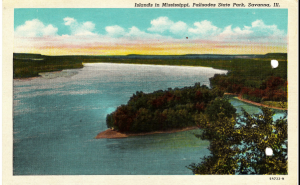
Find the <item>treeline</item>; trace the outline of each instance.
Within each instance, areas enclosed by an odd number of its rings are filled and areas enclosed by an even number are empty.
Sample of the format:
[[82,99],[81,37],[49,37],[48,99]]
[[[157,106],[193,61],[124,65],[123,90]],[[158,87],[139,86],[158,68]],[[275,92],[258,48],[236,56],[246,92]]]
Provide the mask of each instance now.
[[[218,69],[224,69],[234,73],[236,77],[246,78],[248,83],[252,84],[257,84],[257,81],[264,81],[267,77],[272,76],[280,77],[286,80],[287,78],[287,53],[272,53],[264,55],[196,55],[156,56],[138,55],[134,56],[130,55],[126,56],[91,56],[85,55],[53,56],[48,56],[36,54],[26,54],[14,53],[14,77],[19,78],[23,78],[37,76],[39,72],[45,72],[56,71],[64,69],[81,68],[83,63],[117,63],[140,64],[169,65],[196,66],[212,67]],[[275,59],[279,61],[279,67],[275,69],[270,68],[270,59]]]
[[238,94],[242,96],[242,98],[259,103],[265,101],[276,101],[287,102],[287,81],[281,77],[269,76],[266,80],[260,81],[255,81],[250,78],[246,78],[236,77],[233,75],[224,75],[216,74],[210,80],[211,86],[215,88],[219,88],[224,91],[231,93]]
[[196,83],[193,87],[177,88],[173,89],[169,88],[168,90],[162,91],[162,90],[151,93],[135,92],[126,105],[122,105],[114,112],[108,115],[107,116],[106,120],[108,128],[113,128],[121,132],[135,133],[156,131],[160,131],[178,128],[183,128],[191,126],[196,126],[195,121],[195,115],[201,112],[205,112],[207,106],[215,99],[222,96],[224,92],[216,88],[211,90],[205,86],[201,86],[200,83]]
[[[265,58],[247,59],[243,60],[237,59],[231,61],[228,67],[229,71],[228,74],[224,75],[217,74],[210,78],[210,83],[212,88],[219,88],[224,91],[230,93],[238,94],[245,99],[256,102],[260,103],[264,101],[276,101],[287,102],[287,55],[282,53],[273,53],[265,55]],[[275,59],[279,61],[279,66],[276,68],[272,68],[270,63],[271,59]]]

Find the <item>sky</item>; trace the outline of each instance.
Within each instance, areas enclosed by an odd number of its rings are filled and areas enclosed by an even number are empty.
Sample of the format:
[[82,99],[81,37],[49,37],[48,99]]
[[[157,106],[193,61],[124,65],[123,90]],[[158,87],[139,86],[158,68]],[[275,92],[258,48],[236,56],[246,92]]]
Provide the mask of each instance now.
[[139,54],[158,55],[203,54],[262,54],[274,52],[287,52],[288,18],[288,9],[200,9],[154,8],[114,9],[110,8],[106,9],[97,8],[91,9],[56,9],[49,9],[42,8],[38,9],[14,9],[14,53],[38,53],[48,55],[116,55]]

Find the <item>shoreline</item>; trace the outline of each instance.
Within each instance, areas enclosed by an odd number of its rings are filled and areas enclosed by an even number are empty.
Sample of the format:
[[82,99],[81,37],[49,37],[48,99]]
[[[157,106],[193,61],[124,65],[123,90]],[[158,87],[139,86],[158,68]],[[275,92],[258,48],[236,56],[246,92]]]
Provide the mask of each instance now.
[[21,77],[13,78],[13,80],[20,81],[30,81],[34,79],[40,78],[42,76],[34,76],[32,77]]
[[229,93],[224,93],[224,95],[232,95],[237,97],[234,97],[243,102],[244,102],[258,106],[263,107],[271,108],[273,109],[284,110],[288,110],[287,108],[283,109],[285,108],[276,107],[267,105],[260,103],[255,102],[245,99],[242,98],[239,94]]
[[197,129],[200,127],[194,126],[192,127],[188,127],[180,129],[175,129],[164,131],[158,131],[142,133],[121,133],[117,131],[110,129],[108,129],[102,132],[98,133],[95,139],[112,139],[125,138],[135,136],[141,136],[148,135],[159,134],[172,133],[185,131]]

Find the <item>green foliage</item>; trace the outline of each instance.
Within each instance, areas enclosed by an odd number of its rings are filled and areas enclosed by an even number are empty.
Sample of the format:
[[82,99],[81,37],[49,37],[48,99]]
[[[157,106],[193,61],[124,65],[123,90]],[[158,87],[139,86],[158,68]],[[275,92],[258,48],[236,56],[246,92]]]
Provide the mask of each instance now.
[[[197,120],[198,124],[202,125],[204,132],[198,137],[202,139],[206,139],[210,140],[209,150],[211,151],[211,155],[207,157],[204,157],[202,162],[198,164],[191,164],[188,168],[192,170],[194,174],[287,174],[287,118],[285,117],[273,121],[274,112],[267,108],[262,108],[262,114],[251,115],[243,110],[243,115],[236,119],[232,117],[217,116],[217,120],[213,121],[207,116],[203,115],[198,117]],[[272,148],[273,152],[273,156],[266,156],[265,149],[268,147]]]
[[273,107],[279,107],[285,109],[287,109],[288,105],[288,103],[286,102],[282,102],[268,101],[265,101],[261,102],[262,104]]
[[183,128],[196,125],[194,118],[197,113],[204,112],[207,105],[218,96],[223,96],[223,91],[216,89],[213,90],[209,89],[205,86],[201,86],[200,83],[196,83],[193,87],[177,88],[174,89],[170,88],[164,91],[160,90],[152,93],[146,94],[142,92],[136,92],[130,99],[127,104],[118,107],[116,111],[108,115],[106,121],[109,128],[113,127],[121,132],[128,132],[132,133],[147,132],[180,128]]
[[110,128],[114,127],[113,122],[113,114],[111,113],[112,114],[108,114],[106,118],[106,123],[108,128]]
[[287,101],[287,81],[280,77],[270,76],[264,80],[261,81],[253,79],[251,76],[244,78],[242,76],[238,78],[231,74],[227,75],[222,75],[216,74],[213,78],[209,78],[211,83],[214,88],[218,88],[227,92],[232,93],[239,94],[245,99],[259,103],[263,101]]
[[[226,92],[230,93],[239,94],[245,99],[256,102],[260,103],[263,101],[287,101],[287,55],[283,53],[272,53],[270,54],[266,54],[264,58],[242,59],[235,59],[230,62],[230,64],[227,64],[225,68],[230,71],[227,75],[223,75],[217,74],[210,78],[210,83],[213,88],[218,88]],[[272,69],[270,63],[271,59],[275,59],[279,61],[279,65],[276,69]]]
[[229,102],[228,100],[224,99],[217,99],[213,101],[207,106],[207,107],[205,111],[205,115],[206,113],[209,119],[209,120],[214,121],[218,119],[226,117],[230,118],[231,117],[235,114],[236,110]]

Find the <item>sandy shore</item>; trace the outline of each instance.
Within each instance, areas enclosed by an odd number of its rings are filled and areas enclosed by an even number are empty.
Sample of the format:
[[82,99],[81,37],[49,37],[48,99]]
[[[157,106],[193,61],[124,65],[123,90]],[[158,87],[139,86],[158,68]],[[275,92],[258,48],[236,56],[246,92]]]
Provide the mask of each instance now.
[[231,95],[238,96],[238,94],[232,93],[224,93],[224,95]]
[[132,134],[128,133],[121,133],[117,131],[110,129],[106,129],[108,130],[99,133],[95,138],[97,139],[101,139],[105,138],[109,139],[118,138],[124,138],[134,136],[150,135],[154,134],[171,133],[179,132],[184,131],[196,129],[198,129],[199,128],[195,126],[193,127],[189,127],[181,129],[174,129],[166,131],[159,131],[143,133]]
[[255,102],[248,100],[242,98],[241,95],[236,94],[232,93],[224,93],[224,95],[232,95],[237,96],[235,97],[241,101],[251,104],[258,106],[260,106],[274,109],[283,110],[287,110],[286,108],[284,108],[286,109],[272,106],[270,106],[263,104]]
[[20,81],[30,81],[41,77],[39,76],[34,76],[36,77],[32,77],[18,78],[13,78],[13,80]]

